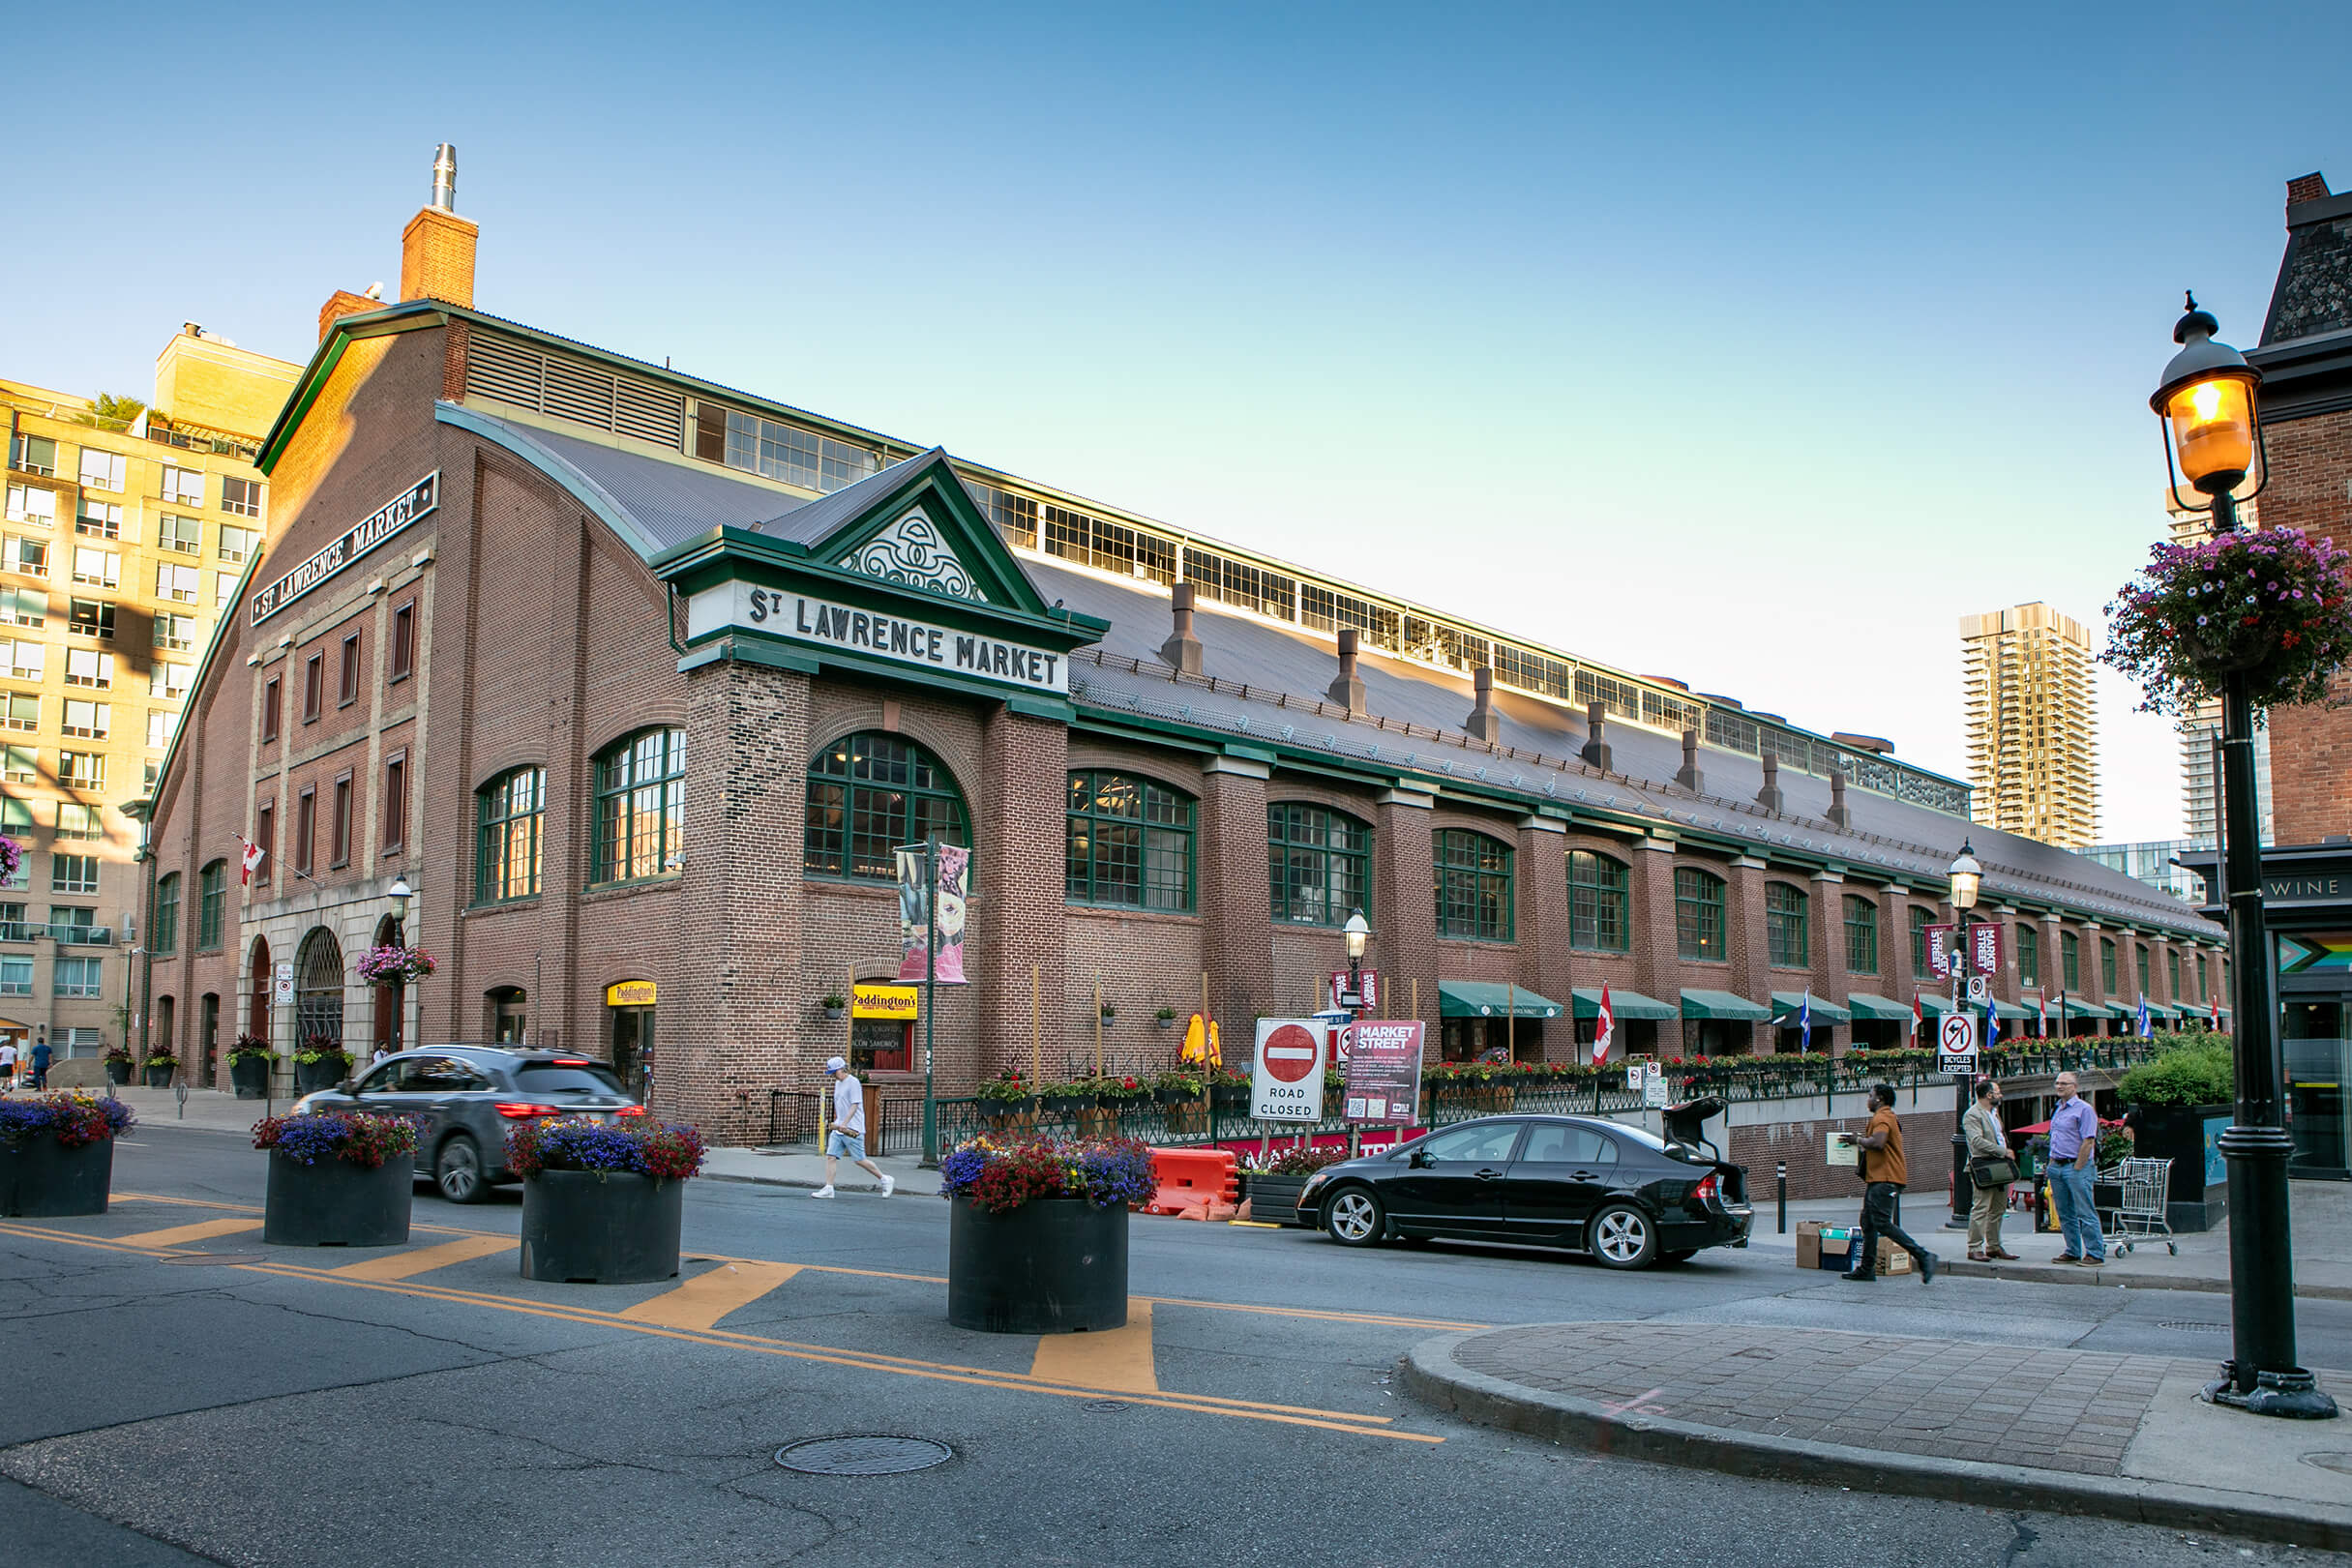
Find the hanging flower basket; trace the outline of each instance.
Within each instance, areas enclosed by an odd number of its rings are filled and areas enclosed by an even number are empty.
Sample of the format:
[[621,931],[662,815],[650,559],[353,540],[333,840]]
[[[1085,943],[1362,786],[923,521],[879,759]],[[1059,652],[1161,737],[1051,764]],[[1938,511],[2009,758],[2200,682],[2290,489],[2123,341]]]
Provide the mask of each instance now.
[[19,844],[5,836],[0,836],[0,881],[14,878],[20,865],[23,851]]
[[2146,692],[2141,710],[2185,717],[2217,696],[2229,675],[2243,674],[2255,708],[2327,701],[2330,676],[2352,656],[2352,587],[2343,575],[2352,553],[2292,529],[2226,533],[2196,545],[2157,544],[2146,566],[2109,606],[2109,644],[2102,661],[2138,681]]
[[415,983],[433,975],[437,966],[432,956],[420,948],[382,945],[372,949],[358,960],[356,967],[360,978],[372,985],[381,987],[402,986]]

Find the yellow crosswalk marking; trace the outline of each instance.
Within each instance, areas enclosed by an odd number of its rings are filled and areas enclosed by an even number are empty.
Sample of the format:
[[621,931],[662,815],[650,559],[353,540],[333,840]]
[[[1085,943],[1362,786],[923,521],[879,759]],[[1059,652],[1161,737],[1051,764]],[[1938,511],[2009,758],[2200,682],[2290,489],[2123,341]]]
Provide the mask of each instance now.
[[116,1244],[139,1247],[174,1248],[185,1244],[231,1234],[260,1230],[263,1222],[256,1216],[200,1222],[111,1238]]
[[1130,1297],[1126,1325],[1113,1331],[1041,1335],[1029,1376],[1041,1380],[1134,1393],[1158,1392],[1153,1360],[1151,1301]]
[[338,1276],[370,1281],[397,1281],[502,1251],[513,1251],[519,1244],[516,1237],[474,1233],[451,1242],[371,1258],[328,1271]]
[[672,1289],[615,1315],[631,1321],[683,1329],[713,1328],[720,1318],[767,1293],[800,1271],[797,1265],[764,1262],[723,1262]]

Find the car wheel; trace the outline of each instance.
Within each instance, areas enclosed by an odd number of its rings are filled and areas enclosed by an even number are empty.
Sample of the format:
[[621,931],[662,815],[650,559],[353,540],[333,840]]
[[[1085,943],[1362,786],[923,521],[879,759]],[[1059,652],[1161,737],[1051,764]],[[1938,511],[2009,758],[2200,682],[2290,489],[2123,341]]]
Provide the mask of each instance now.
[[1349,1187],[1334,1195],[1325,1204],[1324,1216],[1325,1228],[1335,1241],[1354,1247],[1375,1246],[1384,1237],[1385,1216],[1379,1198],[1368,1190],[1360,1187]]
[[1595,1212],[1588,1227],[1588,1247],[1593,1257],[1605,1266],[1625,1271],[1649,1266],[1657,1257],[1657,1238],[1654,1224],[1639,1209],[1626,1203],[1612,1203]]
[[469,1135],[461,1133],[453,1136],[443,1143],[435,1161],[434,1181],[441,1195],[453,1203],[467,1204],[483,1201],[489,1194],[490,1184],[484,1174],[478,1145]]
[[1696,1249],[1680,1249],[1660,1252],[1658,1256],[1658,1261],[1665,1264],[1682,1264],[1696,1256]]

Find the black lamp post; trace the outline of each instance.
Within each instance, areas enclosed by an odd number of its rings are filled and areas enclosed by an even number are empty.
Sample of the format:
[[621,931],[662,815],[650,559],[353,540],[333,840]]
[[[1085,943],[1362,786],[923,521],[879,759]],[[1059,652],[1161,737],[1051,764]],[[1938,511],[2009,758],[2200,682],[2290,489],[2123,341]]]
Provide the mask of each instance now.
[[[2222,682],[2223,868],[2234,975],[2236,1104],[2233,1123],[2218,1140],[2227,1168],[2234,1355],[2206,1393],[2213,1402],[2265,1414],[2307,1418],[2334,1417],[2337,1405],[2297,1363],[2287,1175],[2291,1140],[2284,1130],[2272,956],[2262,898],[2260,834],[2248,676],[2232,669]],[[2173,495],[2184,510],[2209,511],[2216,536],[2239,528],[2234,492],[2251,472],[2258,491],[2265,477],[2255,401],[2261,375],[2236,349],[2212,340],[2218,322],[2189,298],[2172,336],[2182,348],[2167,366],[2150,403],[2164,427]],[[2206,499],[2193,508],[2179,494],[2182,476]]]
[[[1361,999],[1361,963],[1366,951],[1371,929],[1358,908],[1352,913],[1343,930],[1349,964],[1349,994]],[[1361,1007],[1351,1007],[1350,1012],[1359,1011]]]
[[[1980,887],[1981,866],[1973,855],[1973,841],[1965,840],[1961,851],[1950,868],[1950,898],[1959,921],[1951,962],[1953,985],[1952,1005],[1955,1012],[1964,1010],[1964,977],[1974,965],[1973,914]],[[1974,1190],[1968,1174],[1969,1155],[1963,1121],[1973,1087],[1971,1074],[1953,1073],[1954,1116],[1950,1146],[1952,1173],[1950,1210],[1945,1228],[1966,1230],[1970,1223],[1968,1207]]]

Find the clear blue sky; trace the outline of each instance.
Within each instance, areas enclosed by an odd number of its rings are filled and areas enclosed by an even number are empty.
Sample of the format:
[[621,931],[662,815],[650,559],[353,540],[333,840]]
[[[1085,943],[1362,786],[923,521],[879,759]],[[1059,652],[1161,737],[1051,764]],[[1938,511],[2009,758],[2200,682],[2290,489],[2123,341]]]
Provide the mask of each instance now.
[[[460,210],[482,223],[481,307],[1277,552],[1640,671],[1671,674],[1813,726],[1884,733],[1920,763],[1961,771],[1956,616],[2039,597],[2091,624],[2162,525],[2158,437],[2145,405],[2186,284],[2243,344],[2255,340],[2282,244],[2283,181],[2318,167],[2352,188],[2351,7],[1694,8],[1446,7],[550,7],[536,15],[480,5],[340,11],[114,7],[102,33],[57,7],[13,19],[13,99],[16,241],[0,250],[0,372],[75,391],[145,391],[154,353],[185,317],[264,351],[306,358],[326,291],[398,280],[398,230],[427,193],[432,144],[460,146]],[[2179,826],[2170,735],[2114,681],[2102,692],[2106,836],[2167,837]]]

